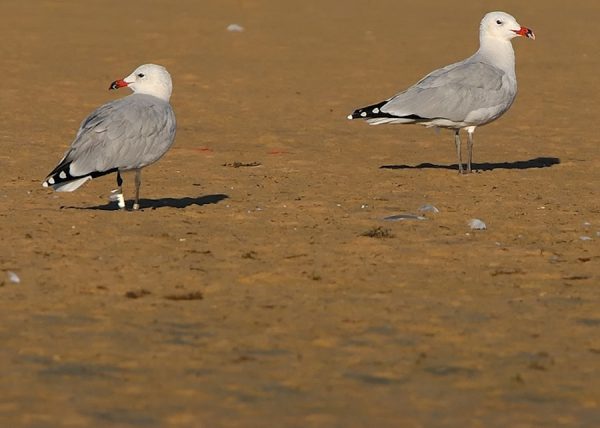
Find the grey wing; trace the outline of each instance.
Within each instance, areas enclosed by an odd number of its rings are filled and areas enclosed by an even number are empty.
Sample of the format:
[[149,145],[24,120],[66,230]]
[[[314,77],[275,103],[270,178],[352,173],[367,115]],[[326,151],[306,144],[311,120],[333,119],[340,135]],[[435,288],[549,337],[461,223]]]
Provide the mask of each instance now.
[[95,172],[102,172],[116,169],[125,170],[144,167],[158,160],[170,147],[174,139],[176,126],[174,114],[169,104],[154,97],[142,95],[132,95],[101,106],[83,121],[72,145],[66,154],[61,164],[70,163],[70,176],[82,176]]
[[510,106],[516,92],[516,87],[512,90],[506,84],[507,80],[503,71],[488,64],[480,62],[461,62],[435,71],[426,76],[415,85],[391,98],[381,109],[382,112],[399,117],[414,115],[424,119],[446,119],[456,122],[463,122],[479,112],[484,112],[484,116],[500,114]]

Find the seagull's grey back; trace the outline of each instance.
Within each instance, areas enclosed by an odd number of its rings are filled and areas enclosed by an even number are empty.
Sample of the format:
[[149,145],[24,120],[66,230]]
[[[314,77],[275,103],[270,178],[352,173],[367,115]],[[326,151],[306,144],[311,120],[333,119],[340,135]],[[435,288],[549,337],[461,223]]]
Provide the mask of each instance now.
[[71,175],[81,176],[94,171],[106,171],[117,168],[121,171],[145,167],[155,162],[163,156],[173,143],[176,129],[176,122],[173,110],[168,102],[154,96],[143,94],[133,94],[103,105],[93,112],[83,121],[72,145],[61,163],[71,162]]

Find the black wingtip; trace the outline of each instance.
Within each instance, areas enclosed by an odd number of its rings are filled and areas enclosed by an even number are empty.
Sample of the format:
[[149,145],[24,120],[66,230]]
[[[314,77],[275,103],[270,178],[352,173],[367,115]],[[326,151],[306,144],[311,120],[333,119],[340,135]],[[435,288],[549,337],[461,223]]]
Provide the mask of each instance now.
[[67,162],[65,163],[60,163],[55,169],[51,171],[42,184],[45,188],[46,187],[52,186],[70,181],[71,181],[75,178],[70,174],[70,166],[71,162]]
[[417,121],[425,121],[430,119],[414,114],[400,116],[381,111],[382,107],[384,107],[390,100],[386,100],[375,104],[371,105],[357,109],[352,114],[347,117],[351,120],[354,119],[379,119],[383,118],[402,119],[407,119]]
[[348,116],[348,119],[364,119],[387,118],[395,118],[399,117],[388,113],[382,112],[381,108],[389,101],[387,100],[378,103],[357,109],[352,114]]
[[84,175],[78,176],[73,176],[70,171],[71,162],[59,164],[46,178],[42,184],[44,188],[67,182],[80,179],[84,177],[89,176],[92,178],[96,178],[116,171],[119,169],[115,168],[109,170],[100,172],[96,171]]

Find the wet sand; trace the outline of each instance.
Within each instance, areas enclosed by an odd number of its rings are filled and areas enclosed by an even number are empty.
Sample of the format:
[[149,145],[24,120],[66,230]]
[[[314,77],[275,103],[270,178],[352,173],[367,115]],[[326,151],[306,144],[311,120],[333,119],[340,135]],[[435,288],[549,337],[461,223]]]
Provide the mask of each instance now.
[[[596,120],[600,104],[597,18],[600,4],[584,0],[569,8],[559,1],[502,2],[501,7],[536,32],[537,40],[514,40],[520,92],[511,110],[498,121],[476,131],[474,175],[457,175],[452,135],[410,126],[372,126],[344,119],[354,108],[389,97],[435,68],[466,57],[477,48],[477,26],[487,7],[440,1],[418,2],[181,1],[6,2],[0,5],[0,55],[2,67],[0,231],[4,242],[0,254],[0,368],[0,425],[7,427],[440,427],[600,426],[600,312],[598,305],[600,274],[600,158]],[[79,123],[97,105],[127,94],[107,92],[108,84],[146,61],[166,65],[174,79],[173,105],[179,122],[175,146],[160,162],[143,171],[141,212],[119,212],[107,199],[115,184],[112,176],[94,180],[72,194],[55,194],[40,185],[72,140]],[[385,216],[417,213],[424,204],[434,204],[441,212],[425,214],[426,220],[382,221]],[[486,222],[487,231],[470,231],[467,222],[474,217]],[[232,22],[246,27],[242,34],[225,31]],[[125,176],[126,195],[133,196],[133,176]],[[20,285],[9,282],[7,270],[20,276]]]

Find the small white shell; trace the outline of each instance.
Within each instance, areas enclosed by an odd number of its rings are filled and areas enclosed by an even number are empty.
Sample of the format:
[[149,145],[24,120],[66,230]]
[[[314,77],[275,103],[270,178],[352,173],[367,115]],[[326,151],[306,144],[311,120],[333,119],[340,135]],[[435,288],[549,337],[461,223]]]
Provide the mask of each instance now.
[[7,275],[10,282],[14,284],[20,284],[21,281],[20,278],[15,272],[11,271],[7,271]]
[[486,224],[481,220],[479,219],[472,219],[469,221],[469,225],[472,230],[486,230],[487,228]]
[[227,31],[232,32],[243,32],[245,28],[237,24],[231,24],[227,26]]
[[434,206],[430,204],[428,204],[421,206],[419,209],[420,212],[426,212],[439,213],[439,209],[438,209]]

